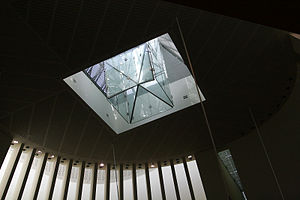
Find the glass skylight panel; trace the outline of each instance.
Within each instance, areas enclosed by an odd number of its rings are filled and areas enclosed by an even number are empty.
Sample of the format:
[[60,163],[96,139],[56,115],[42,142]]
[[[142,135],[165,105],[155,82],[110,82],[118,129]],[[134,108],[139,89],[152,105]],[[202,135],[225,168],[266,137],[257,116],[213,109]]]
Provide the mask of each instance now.
[[[168,34],[160,36],[117,55],[87,68],[84,70],[64,79],[67,84],[95,111],[117,134],[149,122],[182,109],[200,102],[195,82],[174,44]],[[205,100],[202,95],[202,100]]]

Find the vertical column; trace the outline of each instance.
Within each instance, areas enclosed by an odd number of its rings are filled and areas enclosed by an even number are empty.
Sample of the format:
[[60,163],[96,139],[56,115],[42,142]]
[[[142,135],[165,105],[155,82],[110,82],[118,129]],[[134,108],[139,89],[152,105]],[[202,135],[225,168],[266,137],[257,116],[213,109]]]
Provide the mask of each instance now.
[[16,158],[13,162],[13,164],[12,168],[9,173],[10,173],[7,181],[2,195],[2,199],[5,199],[6,196],[10,185],[14,174],[16,168],[20,158],[22,151],[24,147],[24,144],[21,144],[19,150],[18,148],[18,152]]
[[63,199],[65,200],[67,199],[68,191],[69,186],[70,182],[71,171],[72,171],[73,160],[71,159],[69,162],[69,164],[67,174],[66,182],[65,186],[64,195]]
[[60,161],[60,157],[57,157],[57,158],[54,171],[51,184],[50,188],[49,197],[48,199],[52,199],[54,188],[57,176],[57,174],[59,167]]
[[206,197],[202,182],[201,176],[198,169],[197,164],[194,158],[194,156],[188,156],[187,159],[187,165],[189,172],[192,184],[195,197],[198,200],[206,200]]
[[9,175],[13,167],[14,162],[17,156],[19,149],[21,145],[22,144],[19,144],[13,143],[17,141],[13,141],[10,147],[5,156],[5,158],[2,164],[0,172],[0,198],[1,198],[6,185],[7,181],[9,177]]
[[66,158],[62,158],[59,165],[58,172],[56,178],[56,180],[52,197],[52,199],[56,200],[57,199],[63,199],[64,192],[66,183],[67,175],[68,166],[69,160],[67,160]]
[[179,192],[177,179],[176,176],[176,172],[175,172],[173,160],[170,160],[170,164],[172,173],[173,181],[175,189],[177,199],[180,200],[180,196]]
[[195,154],[195,156],[197,163],[198,168],[201,175],[203,185],[206,193],[207,199],[228,199],[227,193],[222,178],[222,176],[219,165],[219,161],[217,159],[213,150],[207,150],[209,151],[200,152]]
[[36,151],[36,149],[33,149],[31,153],[30,159],[28,164],[26,170],[22,183],[18,197],[18,199],[22,199],[21,198],[23,194],[26,183],[26,182],[28,178],[29,173],[32,166],[32,165]]
[[165,200],[166,200],[165,190],[164,186],[164,182],[162,172],[161,165],[159,161],[157,164],[159,176],[161,191],[162,195],[162,199]]
[[192,200],[195,200],[195,197],[193,189],[191,180],[190,175],[186,161],[186,158],[184,157],[182,158],[185,172],[189,188]]
[[83,160],[81,164],[80,177],[79,182],[78,195],[77,199],[80,200],[81,200],[82,192],[83,182],[85,167],[85,163]]
[[38,180],[42,166],[45,154],[40,151],[37,151],[34,156],[33,162],[30,168],[30,171],[27,178],[23,192],[22,199],[33,199]]
[[110,196],[110,164],[107,164],[106,167],[106,172],[105,187],[105,200],[109,200]]
[[132,176],[133,188],[134,200],[137,200],[137,189],[136,174],[136,166],[134,163],[132,166]]
[[133,165],[125,164],[123,166],[123,180],[124,200],[133,200],[134,196],[133,191],[133,183],[132,179],[133,175],[132,166]]
[[92,200],[95,200],[96,198],[95,199],[96,195],[96,191],[97,177],[98,165],[96,162],[94,165],[93,178],[92,191],[92,195],[91,193]]
[[145,163],[145,172],[146,180],[147,192],[148,200],[152,200],[151,190],[150,181],[149,172],[149,168],[148,163]]
[[160,182],[159,174],[157,164],[152,163],[148,165],[149,176],[150,182],[151,194],[151,198],[155,200],[162,200],[162,196]]
[[119,200],[123,200],[124,198],[124,186],[123,177],[124,179],[123,174],[123,164],[120,164],[119,169],[119,191],[120,197],[119,195]]
[[34,195],[33,199],[36,200],[38,195],[39,190],[41,183],[45,168],[47,162],[48,154],[49,153],[45,153],[42,164],[41,168],[37,182],[36,188],[34,190]]

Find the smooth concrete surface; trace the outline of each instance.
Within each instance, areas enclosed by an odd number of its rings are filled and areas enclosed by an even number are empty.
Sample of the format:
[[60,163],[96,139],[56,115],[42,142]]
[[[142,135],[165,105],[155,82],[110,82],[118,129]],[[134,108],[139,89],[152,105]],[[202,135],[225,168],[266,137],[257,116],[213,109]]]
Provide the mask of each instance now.
[[211,149],[210,151],[206,151],[197,153],[195,155],[198,167],[202,181],[206,196],[208,200],[219,200],[217,199],[223,200],[227,200],[228,199],[226,190],[223,181],[221,172],[219,166],[218,167],[219,164],[214,152]]
[[[300,198],[300,192],[299,188],[300,182],[300,158],[299,154],[300,150],[300,75],[300,68],[298,65],[298,71],[296,83],[291,94],[279,112],[274,115],[271,119],[263,124],[260,128],[262,137],[281,188],[285,199],[295,200]],[[265,155],[256,131],[254,129],[253,132],[239,140],[233,142],[229,146],[246,194],[249,199],[261,200],[270,199],[274,200],[278,199],[282,199],[277,186],[269,164]],[[255,114],[255,110],[253,110],[254,116]]]

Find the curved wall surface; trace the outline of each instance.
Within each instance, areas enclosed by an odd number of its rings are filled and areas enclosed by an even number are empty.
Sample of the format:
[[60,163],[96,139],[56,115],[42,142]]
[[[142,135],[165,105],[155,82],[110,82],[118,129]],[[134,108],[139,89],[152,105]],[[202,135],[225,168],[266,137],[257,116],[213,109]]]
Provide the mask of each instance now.
[[195,158],[192,155],[182,158],[155,163],[140,163],[136,164],[128,163],[115,165],[107,163],[87,163],[83,161],[72,160],[46,153],[16,141],[13,141],[6,155],[0,171],[0,198],[9,200],[18,199],[22,199],[26,200],[35,199],[41,200],[46,199],[75,199],[120,200],[118,199],[131,200],[135,199],[144,200],[164,200],[182,199],[187,200],[206,200],[206,197]]
[[[300,66],[298,63],[298,72],[296,82],[293,91],[286,102],[278,113],[260,127],[261,135],[271,162],[272,164],[280,186],[285,199],[299,199],[300,195],[299,184],[300,186],[300,159],[299,155],[300,149],[300,82]],[[230,144],[229,146],[231,150],[235,163],[244,186],[245,191],[249,199],[282,199],[280,194],[270,167],[256,131],[254,130],[250,134]]]

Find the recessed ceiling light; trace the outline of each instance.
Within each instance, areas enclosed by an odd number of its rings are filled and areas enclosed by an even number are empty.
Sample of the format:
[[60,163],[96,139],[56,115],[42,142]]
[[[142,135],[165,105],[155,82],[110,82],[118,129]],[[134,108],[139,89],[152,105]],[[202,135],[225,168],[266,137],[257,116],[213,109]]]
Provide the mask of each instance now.
[[100,163],[99,167],[100,165],[100,167],[104,167],[104,163]]
[[18,144],[19,142],[15,140],[13,140],[12,143],[14,144]]
[[43,152],[39,150],[38,149],[37,153],[40,154]]
[[156,166],[153,164],[152,163],[150,167],[153,168]]
[[192,159],[192,155],[189,155],[188,158],[191,159]]
[[56,156],[52,155],[49,157],[53,158]]

